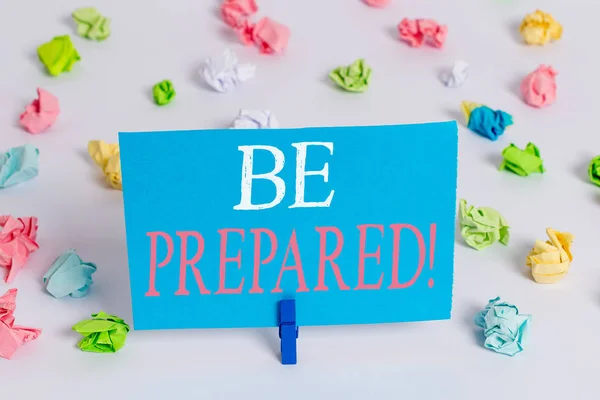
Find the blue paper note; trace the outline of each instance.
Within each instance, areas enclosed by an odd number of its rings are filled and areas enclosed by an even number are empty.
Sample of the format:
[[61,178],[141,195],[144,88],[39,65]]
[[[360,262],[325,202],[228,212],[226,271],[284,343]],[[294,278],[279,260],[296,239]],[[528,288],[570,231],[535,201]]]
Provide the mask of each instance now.
[[31,145],[23,145],[25,146],[15,147],[10,149],[5,153],[0,155],[0,189],[16,185],[34,178],[38,175],[38,160],[39,150]]
[[55,260],[43,278],[43,282],[47,284],[46,289],[50,294],[56,298],[61,298],[66,296],[70,296],[76,298],[84,297],[93,283],[92,276],[97,268],[95,264],[88,262],[84,262],[73,249],[69,249]]
[[277,304],[282,299],[295,299],[297,326],[397,322],[448,319],[451,310],[456,199],[457,154],[457,127],[455,122],[416,125],[287,129],[151,132],[119,133],[120,142],[128,255],[135,329],[243,327],[272,327],[278,324]]

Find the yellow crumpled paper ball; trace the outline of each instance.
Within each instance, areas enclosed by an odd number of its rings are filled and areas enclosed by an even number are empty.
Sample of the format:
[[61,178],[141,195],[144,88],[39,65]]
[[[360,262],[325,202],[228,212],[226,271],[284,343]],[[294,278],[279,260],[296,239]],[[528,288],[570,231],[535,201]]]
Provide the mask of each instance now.
[[559,232],[551,228],[547,228],[546,231],[550,240],[544,242],[540,240],[536,240],[534,247],[527,257],[526,264],[531,269],[534,280],[538,283],[555,283],[562,279],[568,272],[573,258],[570,249],[573,239],[573,234],[566,232]]
[[520,26],[520,32],[525,42],[531,45],[543,45],[551,41],[559,40],[561,38],[563,29],[560,23],[553,18],[551,14],[539,10],[536,11],[525,16]]
[[102,170],[105,175],[108,182],[114,189],[122,190],[122,181],[119,144],[108,144],[101,140],[93,140],[88,142],[88,152],[90,156],[94,161]]

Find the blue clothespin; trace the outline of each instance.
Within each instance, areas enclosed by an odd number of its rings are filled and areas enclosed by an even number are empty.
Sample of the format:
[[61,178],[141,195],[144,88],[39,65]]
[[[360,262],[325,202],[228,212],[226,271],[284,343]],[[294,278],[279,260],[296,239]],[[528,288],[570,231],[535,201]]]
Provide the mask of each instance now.
[[298,328],[296,324],[296,319],[295,300],[281,300],[279,303],[279,336],[281,340],[281,348],[282,364],[286,365],[295,364],[297,363],[296,340],[298,337]]

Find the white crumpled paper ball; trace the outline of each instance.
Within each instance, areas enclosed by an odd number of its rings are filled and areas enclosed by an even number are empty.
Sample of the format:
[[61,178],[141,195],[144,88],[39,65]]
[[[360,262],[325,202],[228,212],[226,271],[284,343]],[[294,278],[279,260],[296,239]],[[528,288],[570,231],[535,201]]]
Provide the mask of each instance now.
[[231,50],[227,49],[220,56],[207,59],[201,71],[201,74],[208,85],[219,92],[228,92],[234,90],[240,83],[248,80],[254,76],[256,68],[254,64],[243,64],[239,63],[236,55]]
[[469,65],[466,61],[458,60],[454,64],[451,70],[447,71],[443,73],[441,78],[443,83],[448,87],[453,88],[458,88],[464,84],[468,76],[468,71]]
[[268,110],[251,110],[241,109],[237,118],[233,122],[231,128],[236,129],[261,129],[278,128],[279,125],[274,115]]

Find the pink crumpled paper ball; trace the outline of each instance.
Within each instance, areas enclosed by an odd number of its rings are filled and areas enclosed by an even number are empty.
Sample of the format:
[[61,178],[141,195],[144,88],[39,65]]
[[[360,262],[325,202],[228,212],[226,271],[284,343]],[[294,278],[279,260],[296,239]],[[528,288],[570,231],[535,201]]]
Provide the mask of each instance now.
[[17,274],[24,266],[30,254],[37,250],[39,247],[36,241],[38,225],[36,217],[30,217],[16,218],[9,215],[0,215],[0,266],[9,269],[4,282],[11,283]]
[[540,65],[537,69],[526,76],[521,83],[521,91],[524,101],[531,106],[540,108],[552,104],[556,98],[556,84],[555,77],[558,73],[550,66]]
[[0,296],[0,357],[10,359],[19,347],[25,343],[36,339],[41,333],[40,329],[26,327],[15,325],[14,312],[16,308],[16,303],[17,289],[9,289],[4,295]]
[[240,28],[249,16],[257,12],[258,8],[255,0],[225,0],[221,6],[221,12],[224,22],[232,28]]
[[247,45],[254,43],[262,53],[269,54],[280,53],[286,48],[290,35],[290,31],[288,27],[273,20],[265,16],[254,25],[246,21],[238,29],[238,34],[243,43]]
[[411,20],[405,17],[397,26],[400,35],[400,39],[408,43],[412,47],[419,47],[425,42],[434,47],[441,48],[445,41],[448,31],[447,26],[438,24],[435,20],[429,19],[419,19]]
[[246,45],[250,45],[254,43],[254,29],[255,25],[254,25],[247,20],[244,20],[240,26],[236,28],[239,37],[242,42]]
[[391,0],[363,0],[365,4],[366,4],[372,7],[382,8],[386,6],[390,3]]
[[290,31],[288,27],[264,16],[255,26],[253,34],[255,43],[261,52],[266,54],[279,53],[283,51],[286,47],[290,36]]
[[58,116],[60,111],[58,99],[46,90],[39,88],[37,90],[38,98],[32,101],[32,103],[27,106],[25,110],[20,116],[20,123],[27,131],[33,134],[38,134],[50,127],[55,121]]

